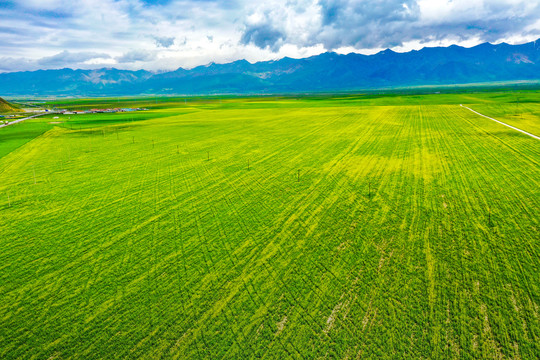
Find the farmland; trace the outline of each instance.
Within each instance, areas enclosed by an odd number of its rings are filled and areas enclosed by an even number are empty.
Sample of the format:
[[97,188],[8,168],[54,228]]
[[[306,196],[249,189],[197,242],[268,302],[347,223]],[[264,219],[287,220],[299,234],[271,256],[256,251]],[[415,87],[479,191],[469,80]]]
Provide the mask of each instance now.
[[196,98],[58,100],[50,104],[65,108],[106,107],[108,102],[151,109],[140,113],[94,114],[35,118],[0,131],[0,358],[269,358],[536,358],[540,352],[540,142],[459,107],[459,103],[540,136],[540,92],[523,92],[518,106],[515,94],[497,93],[421,95],[360,95],[324,97]]

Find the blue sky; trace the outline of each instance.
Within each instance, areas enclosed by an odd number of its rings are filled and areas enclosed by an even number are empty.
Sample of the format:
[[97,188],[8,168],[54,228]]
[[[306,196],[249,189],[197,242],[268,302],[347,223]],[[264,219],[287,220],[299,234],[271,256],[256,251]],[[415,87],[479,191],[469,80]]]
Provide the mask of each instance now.
[[388,48],[398,51],[406,51],[427,46],[447,46],[453,44],[472,46],[486,41],[493,42],[522,43],[540,38],[540,0],[280,0],[276,1],[230,0],[221,1],[211,0],[23,0],[0,0],[0,72],[60,68],[88,68],[114,67],[124,69],[170,70],[180,67],[189,68],[211,62],[223,63],[245,58],[251,62],[285,57],[305,57],[328,51],[343,53],[356,52],[370,54]]

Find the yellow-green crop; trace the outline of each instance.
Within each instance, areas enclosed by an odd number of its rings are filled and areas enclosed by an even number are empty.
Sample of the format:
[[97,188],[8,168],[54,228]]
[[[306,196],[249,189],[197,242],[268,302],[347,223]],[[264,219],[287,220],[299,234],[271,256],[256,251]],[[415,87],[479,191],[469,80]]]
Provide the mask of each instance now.
[[[57,125],[50,117],[39,119],[51,129],[0,153],[0,358],[115,358],[265,358],[270,359],[293,358],[535,358],[540,352],[539,308],[540,142],[459,107],[460,102],[480,111],[489,105],[500,114],[516,106],[511,96],[457,94],[424,96],[358,96],[342,97],[163,100],[146,113],[61,116]],[[529,130],[538,129],[538,105],[528,105]],[[0,129],[0,140],[5,142],[6,129]]]

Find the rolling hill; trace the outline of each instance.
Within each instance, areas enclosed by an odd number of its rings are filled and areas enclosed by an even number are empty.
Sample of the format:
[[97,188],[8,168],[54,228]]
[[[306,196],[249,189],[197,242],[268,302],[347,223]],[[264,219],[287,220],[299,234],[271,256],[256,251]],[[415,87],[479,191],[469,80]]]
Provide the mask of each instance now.
[[251,94],[338,91],[373,89],[397,86],[444,85],[499,81],[528,80],[540,80],[540,41],[536,41],[515,46],[504,43],[495,45],[486,43],[470,48],[457,46],[428,48],[402,53],[386,50],[373,55],[325,53],[307,58],[300,59],[284,58],[279,60],[253,63],[241,60],[226,64],[213,63],[188,70],[182,68],[164,73],[152,73],[144,70],[132,71],[114,69],[82,70],[65,69],[7,73],[0,74],[0,93],[11,95],[78,95],[83,96],[102,95],[177,94]]
[[4,100],[5,99],[0,98],[0,113],[14,112],[19,110],[11,104]]

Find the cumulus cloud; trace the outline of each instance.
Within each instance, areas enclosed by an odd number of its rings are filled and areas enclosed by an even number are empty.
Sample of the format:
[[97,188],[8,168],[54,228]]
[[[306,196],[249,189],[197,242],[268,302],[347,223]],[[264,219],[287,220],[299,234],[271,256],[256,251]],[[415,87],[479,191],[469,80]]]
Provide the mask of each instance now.
[[529,40],[540,35],[540,28],[531,26],[540,20],[540,1],[516,0],[497,0],[493,1],[473,0],[382,0],[375,1],[359,0],[323,0],[308,2],[300,0],[290,0],[269,5],[265,3],[256,6],[248,16],[241,40],[241,44],[253,44],[263,49],[269,47],[273,50],[279,49],[278,45],[291,44],[302,46],[310,46],[321,44],[328,50],[334,50],[346,47],[354,49],[376,49],[402,47],[408,43],[424,43],[443,42],[448,39],[461,44],[469,40],[495,42],[517,37]]
[[31,70],[36,70],[37,66],[34,61],[27,59],[22,58],[4,57],[0,57],[0,72],[24,71]]
[[284,46],[288,44],[300,47],[307,47],[317,45],[313,38],[321,26],[321,7],[317,1],[307,0],[287,0],[285,1],[275,1],[271,3],[266,2],[258,3],[248,8],[243,22],[244,26],[240,40],[240,44],[245,45],[254,45],[262,49],[268,49],[274,52],[278,51]]
[[279,43],[282,42],[285,36],[281,31],[275,28],[270,24],[255,24],[247,27],[241,38],[240,42],[245,45],[248,44],[253,44],[260,48],[269,48],[273,50],[279,49]]
[[211,62],[226,62],[244,58],[250,61],[270,60],[285,56],[296,57],[308,56],[325,51],[372,53],[387,47],[402,51],[428,46],[456,44],[471,46],[485,41],[517,43],[535,40],[540,37],[540,0],[274,0],[261,2],[246,0],[156,0],[82,0],[75,2],[68,0],[10,0],[0,5],[0,53],[3,57],[0,67],[0,71],[13,71],[22,69],[71,67],[92,68],[105,65],[128,69],[142,68],[156,70],[190,67]]
[[156,58],[156,54],[153,52],[145,50],[132,50],[127,52],[121,56],[117,57],[116,59],[118,63],[123,63],[144,62],[153,60]]
[[74,68],[84,68],[93,69],[105,66],[110,64],[115,61],[107,53],[87,52],[75,52],[63,51],[57,54],[36,59],[32,59],[9,57],[4,57],[0,58],[0,72],[46,69],[55,69],[67,67]]
[[[322,25],[314,36],[317,41],[321,41],[327,48],[334,49],[344,46],[350,46],[362,48],[381,47],[392,47],[401,44],[407,34],[403,31],[410,31],[411,25],[418,21],[420,17],[420,9],[415,0],[381,0],[374,2],[346,0],[321,0]],[[414,33],[409,35],[415,37]]]
[[175,37],[168,37],[164,36],[162,37],[156,36],[154,37],[156,45],[159,47],[167,48],[171,47],[174,43],[175,39]]
[[105,53],[87,52],[77,52],[75,53],[67,51],[63,51],[55,55],[51,56],[44,57],[37,60],[37,64],[48,68],[53,67],[63,66],[67,64],[79,64],[95,59],[106,59],[110,58],[110,55]]

